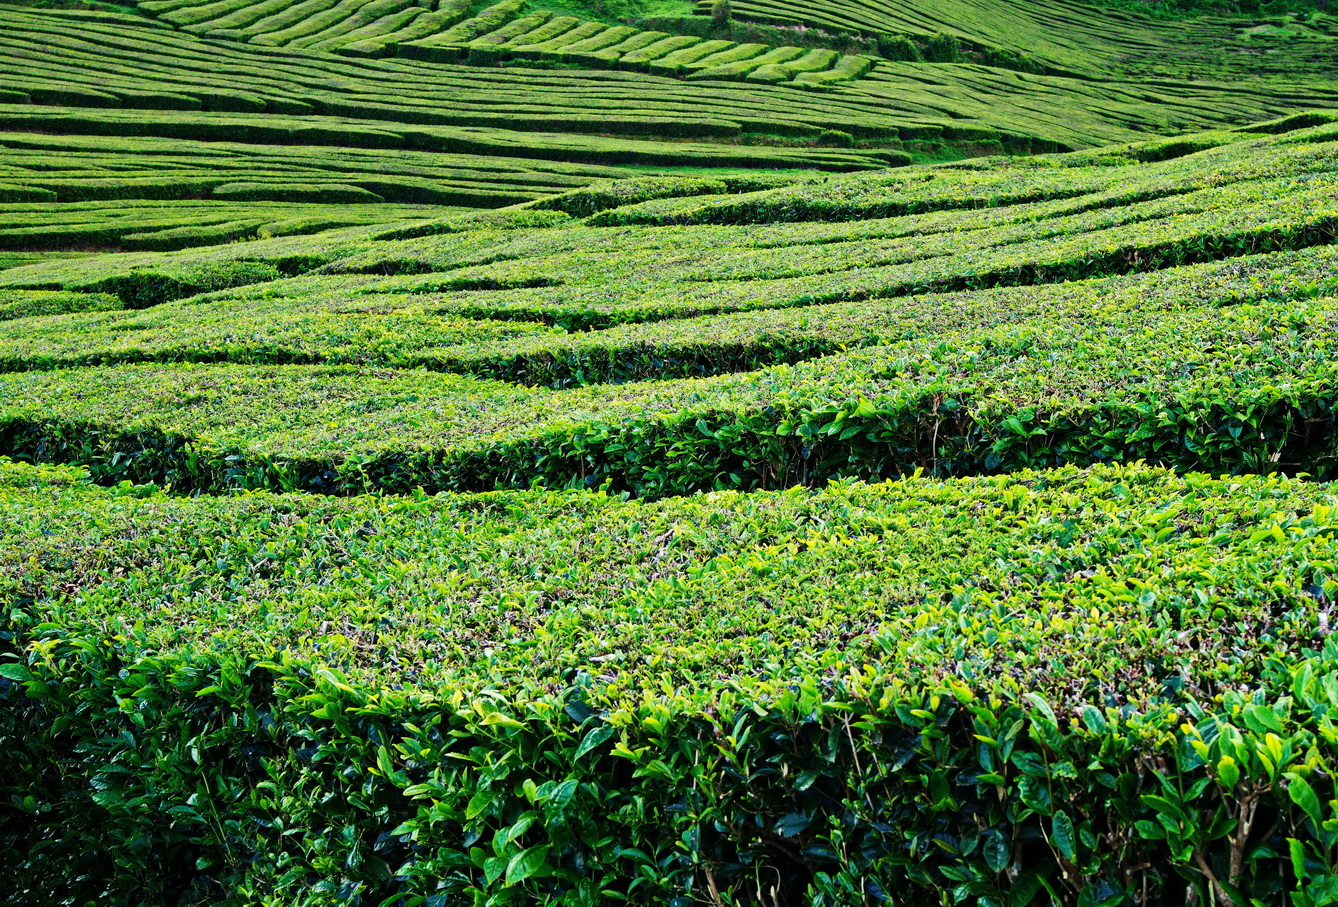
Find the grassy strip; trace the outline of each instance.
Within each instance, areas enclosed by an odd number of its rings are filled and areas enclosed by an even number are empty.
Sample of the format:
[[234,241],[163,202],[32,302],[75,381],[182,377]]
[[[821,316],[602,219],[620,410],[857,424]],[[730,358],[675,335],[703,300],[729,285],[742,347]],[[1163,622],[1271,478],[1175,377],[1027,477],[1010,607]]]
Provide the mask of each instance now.
[[[441,896],[482,902],[592,904],[612,896],[665,905],[713,890],[730,899],[842,904],[869,893],[953,903],[1089,900],[1317,889],[1332,848],[1332,647],[1325,647],[1336,509],[1327,489],[1268,477],[1222,481],[1137,468],[1060,471],[964,482],[923,481],[639,504],[598,496],[519,494],[409,501],[302,498],[174,499],[140,489],[91,490],[61,471],[0,465],[0,583],[12,603],[0,648],[0,737],[7,749],[0,790],[16,806],[1,835],[16,857],[0,870],[16,904],[76,903],[93,889],[114,900],[245,902],[254,891],[311,905]],[[1209,834],[1250,815],[1250,833]]]

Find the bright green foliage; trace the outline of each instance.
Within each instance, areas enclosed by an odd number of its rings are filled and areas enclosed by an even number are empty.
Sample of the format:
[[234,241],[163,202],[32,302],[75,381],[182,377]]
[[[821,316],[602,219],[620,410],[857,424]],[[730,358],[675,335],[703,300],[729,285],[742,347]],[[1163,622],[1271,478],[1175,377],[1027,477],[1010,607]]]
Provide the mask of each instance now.
[[[1329,72],[1331,24],[1322,20],[1304,25],[1298,21],[1294,32],[1275,35],[1259,29],[1260,20],[1195,19],[1184,22],[1157,22],[1142,14],[1159,7],[1204,7],[1254,4],[1256,16],[1262,4],[1253,0],[1102,0],[1121,9],[1101,9],[1081,0],[1034,0],[1022,6],[1003,0],[936,0],[931,4],[908,0],[822,0],[800,3],[789,0],[731,0],[736,17],[769,22],[816,25],[839,32],[910,37],[930,48],[953,40],[955,51],[929,50],[925,58],[946,63],[969,47],[1020,54],[1063,72],[1092,72],[1108,78],[1118,73],[1165,74],[1169,66],[1204,79],[1233,71],[1242,76],[1248,71],[1253,89],[1261,76],[1298,75],[1307,71]],[[1270,4],[1274,16],[1284,12],[1285,1]],[[1316,6],[1314,0],[1295,0],[1295,6]],[[1266,50],[1286,49],[1285,56],[1260,52]],[[703,11],[711,0],[697,0]],[[1249,47],[1255,54],[1239,53]]]
[[90,904],[645,907],[1326,905],[1338,898],[1334,616],[1338,562],[1338,119],[1331,16],[1164,20],[1070,0],[725,0],[697,10],[678,0],[136,0],[138,8],[44,0],[0,8],[0,455],[0,503],[0,900],[17,907]]
[[[444,217],[459,209],[441,206],[369,204],[350,207],[306,200],[294,203],[278,199],[250,204],[215,201],[119,201],[104,200],[30,205],[5,205],[2,213],[8,226],[0,229],[0,249],[42,251],[167,251],[228,243],[238,240],[315,233],[358,225],[384,225],[390,222],[418,220],[426,216]],[[89,188],[86,182],[77,189]]]
[[0,321],[38,317],[76,312],[103,311],[121,308],[120,300],[108,294],[61,291],[19,290],[0,291]]
[[[92,874],[111,899],[251,902],[263,896],[316,904],[444,896],[488,903],[597,903],[624,891],[638,903],[666,903],[706,888],[745,902],[774,885],[826,905],[880,890],[899,904],[927,899],[1102,902],[1191,891],[1321,891],[1332,863],[1333,651],[1326,647],[1336,508],[1325,489],[1271,478],[1221,481],[1138,468],[1044,473],[946,483],[912,479],[887,485],[640,503],[599,496],[523,494],[415,500],[294,498],[175,499],[131,488],[90,490],[66,472],[2,466],[5,546],[0,581],[26,604],[0,667],[0,735],[8,752],[0,783],[18,799],[5,839],[20,857],[5,864],[14,903],[66,903],[79,889],[31,885],[52,869]],[[95,779],[61,789],[60,775]]]
[[1142,458],[1183,467],[1238,471],[1288,470],[1327,474],[1333,469],[1333,299],[1166,312],[1092,311],[1081,294],[1068,315],[1060,308],[987,330],[949,332],[795,366],[711,379],[545,391],[502,383],[426,373],[302,367],[198,366],[114,367],[1,376],[4,450],[29,456],[90,464],[101,478],[169,481],[181,488],[266,487],[331,490],[506,487],[540,481],[561,485],[597,485],[607,479],[645,495],[820,481],[830,475],[890,476],[922,467],[949,473]]
[[[496,218],[398,241],[349,237],[343,250],[295,239],[224,254],[176,253],[97,271],[84,261],[11,271],[17,286],[61,285],[114,292],[131,308],[237,282],[245,285],[144,310],[16,320],[0,331],[0,367],[20,373],[1,377],[5,452],[90,464],[102,480],[153,480],[184,488],[267,487],[339,491],[597,485],[607,480],[644,496],[894,475],[920,468],[950,474],[1141,458],[1189,469],[1332,473],[1334,265],[1333,145],[1304,131],[1241,139],[1173,160],[1099,165],[1062,156],[1021,168],[950,167],[851,182],[868,215],[887,202],[926,213],[848,222],[721,226],[531,228]],[[558,202],[576,211],[695,187],[642,181],[619,190],[586,190]],[[755,193],[770,211],[812,183]],[[160,363],[136,367],[42,370],[113,363]],[[323,273],[279,279],[319,264]]]
[[[528,12],[519,2],[504,0],[445,31],[393,47],[389,41],[384,46],[405,57],[442,63],[462,61],[474,65],[493,65],[513,61],[534,64],[577,64],[593,68],[610,68],[695,79],[748,80],[755,71],[804,55],[801,49],[649,31],[555,15],[550,11]],[[807,78],[794,78],[796,84],[812,85],[851,81],[866,75],[874,61],[826,50],[813,51],[807,66],[788,67],[778,78],[765,80],[771,84],[784,83],[803,73]],[[356,50],[362,55],[365,44]]]
[[[175,498],[147,489],[54,488],[18,464],[4,467],[19,485],[5,493],[4,583],[32,601],[36,619],[129,629],[154,649],[321,650],[324,663],[373,688],[395,683],[425,693],[497,684],[517,689],[588,673],[592,707],[636,706],[644,692],[681,705],[712,706],[733,685],[755,697],[830,669],[895,670],[907,688],[949,674],[977,688],[1005,693],[1043,692],[1056,709],[1094,702],[1114,707],[1187,699],[1207,706],[1220,691],[1256,682],[1275,648],[1321,644],[1320,602],[1333,578],[1316,577],[1320,590],[1277,589],[1278,577],[1318,570],[1335,555],[1326,490],[1275,479],[1250,481],[1237,493],[1229,482],[1138,467],[949,481],[910,478],[882,485],[842,484],[825,489],[681,498],[649,503],[598,495],[530,492],[417,499],[299,497]],[[1194,684],[1138,670],[1150,650],[1188,669]],[[1208,642],[1224,626],[1245,634],[1238,649]],[[1232,589],[1232,597],[1202,602],[1196,589]]]
[[[152,18],[9,7],[0,41],[0,121],[7,133],[26,132],[0,160],[0,203],[124,199],[196,202],[219,190],[236,200],[235,183],[260,183],[240,193],[254,206],[293,206],[293,211],[237,209],[195,229],[150,220],[139,233],[53,218],[52,247],[169,248],[407,217],[413,212],[371,211],[372,204],[493,207],[537,198],[602,179],[633,175],[624,168],[732,170],[761,167],[861,170],[927,157],[1074,149],[1282,116],[1335,103],[1328,39],[1289,38],[1285,84],[1260,81],[1254,91],[1226,89],[1244,77],[1274,79],[1248,70],[1278,53],[1220,53],[1236,36],[1202,23],[1182,27],[1132,19],[1091,38],[1100,59],[1040,65],[1023,60],[1029,41],[960,37],[970,66],[875,59],[877,39],[852,44],[794,29],[729,26],[730,39],[644,31],[499,4],[485,12],[450,3],[435,10],[403,0],[303,0],[194,4],[149,0],[145,11],[182,22],[184,32],[164,29]],[[34,172],[43,143],[59,150],[65,172]],[[497,44],[472,46],[522,20],[536,25]],[[324,200],[356,198],[365,210],[311,211]],[[1053,34],[1048,11],[1027,27]],[[790,84],[824,90],[797,100]],[[474,11],[483,30],[462,27]],[[395,49],[428,59],[385,56]],[[204,214],[187,205],[181,218]],[[1130,61],[1153,59],[1151,71]],[[969,21],[993,21],[977,10]]]

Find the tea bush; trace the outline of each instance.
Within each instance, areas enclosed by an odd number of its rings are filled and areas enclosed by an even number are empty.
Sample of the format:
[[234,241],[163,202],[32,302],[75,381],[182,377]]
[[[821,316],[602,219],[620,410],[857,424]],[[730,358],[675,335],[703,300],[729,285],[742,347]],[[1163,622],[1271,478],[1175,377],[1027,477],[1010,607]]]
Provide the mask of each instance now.
[[1333,754],[1338,356],[1337,140],[1331,18],[1157,20],[1071,1],[733,0],[716,21],[678,6],[319,0],[136,0],[137,10],[0,6],[0,454],[0,522],[0,897],[6,904],[501,905],[1029,905],[1330,904],[1338,871]]
[[[93,891],[116,900],[300,898],[303,903],[470,900],[482,903],[676,903],[705,894],[742,901],[1029,903],[1274,895],[1322,898],[1331,853],[1332,647],[1325,640],[1332,574],[1334,501],[1324,488],[1272,478],[1217,480],[1135,467],[1041,473],[943,483],[916,478],[886,485],[640,503],[599,496],[524,493],[420,500],[285,498],[179,499],[132,488],[92,490],[68,472],[4,466],[4,584],[13,601],[0,667],[0,735],[9,754],[0,776],[15,817],[2,832],[15,855],[3,868],[15,903],[71,903]],[[591,607],[614,622],[592,635],[582,615]]]

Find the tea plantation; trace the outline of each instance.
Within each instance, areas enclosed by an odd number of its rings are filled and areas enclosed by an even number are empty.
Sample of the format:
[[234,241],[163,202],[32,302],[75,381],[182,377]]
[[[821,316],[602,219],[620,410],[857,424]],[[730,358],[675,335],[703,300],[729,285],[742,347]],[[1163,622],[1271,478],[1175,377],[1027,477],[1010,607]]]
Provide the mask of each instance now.
[[0,903],[18,905],[862,907],[866,905],[1322,907],[1338,900],[1338,244],[1338,21],[1322,0],[243,0],[0,0],[0,720]]

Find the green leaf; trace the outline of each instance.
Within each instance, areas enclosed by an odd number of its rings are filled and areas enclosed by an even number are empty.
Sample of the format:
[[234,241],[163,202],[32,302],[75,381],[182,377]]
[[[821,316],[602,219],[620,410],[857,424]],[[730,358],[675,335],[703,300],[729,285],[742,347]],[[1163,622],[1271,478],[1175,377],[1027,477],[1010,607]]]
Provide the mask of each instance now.
[[1143,803],[1157,812],[1170,818],[1177,824],[1183,826],[1187,821],[1187,817],[1180,805],[1164,797],[1153,795],[1143,795],[1141,799]]
[[1303,844],[1298,840],[1294,838],[1288,838],[1287,841],[1294,874],[1298,881],[1303,881],[1307,874],[1305,864],[1305,853]]
[[487,883],[491,884],[501,877],[507,866],[507,861],[505,857],[498,856],[488,858],[485,862],[483,867]]
[[1319,799],[1312,787],[1305,778],[1295,773],[1288,773],[1289,783],[1287,789],[1292,802],[1301,808],[1310,818],[1318,831],[1322,823],[1322,807]]
[[1070,861],[1074,860],[1076,856],[1076,844],[1074,827],[1070,818],[1062,811],[1057,811],[1052,821],[1052,840],[1056,847],[1064,858]]
[[811,823],[810,818],[798,812],[792,812],[782,817],[774,826],[774,831],[781,836],[786,838],[793,837],[808,828]]
[[1134,824],[1141,838],[1148,840],[1165,840],[1166,836],[1166,831],[1162,826],[1155,822],[1144,819],[1139,819]]
[[486,726],[494,726],[499,725],[511,728],[520,728],[524,727],[523,723],[501,712],[492,712],[483,719],[482,724]]
[[1238,887],[1223,879],[1218,879],[1217,883],[1226,893],[1234,905],[1239,905],[1239,907],[1244,907],[1249,903],[1244,894]]
[[511,859],[506,870],[506,885],[516,884],[533,877],[547,875],[547,859],[548,845],[538,845],[520,852]]
[[557,785],[549,796],[547,804],[551,809],[560,811],[566,808],[576,793],[579,785],[575,779],[569,779]]
[[1027,872],[1020,876],[1013,884],[1009,891],[1008,902],[1009,907],[1026,907],[1034,902],[1038,894],[1047,887],[1043,878],[1035,872]]
[[1082,711],[1082,715],[1085,725],[1095,734],[1106,734],[1109,728],[1104,715],[1092,705],[1085,705]]
[[1003,871],[1008,865],[1010,857],[1010,849],[1009,842],[1001,832],[995,829],[990,829],[984,833],[982,852],[986,864],[992,872],[998,873]]
[[514,824],[508,829],[504,829],[498,833],[498,839],[506,844],[510,844],[527,832],[538,820],[537,812],[529,811],[520,816]]
[[1043,781],[1030,777],[1023,777],[1018,780],[1019,795],[1024,804],[1039,813],[1047,816],[1051,811],[1051,800],[1048,785]]
[[1057,727],[1058,723],[1057,717],[1051,706],[1039,695],[1033,692],[1028,692],[1025,697],[1041,714],[1047,723]]
[[495,796],[492,790],[485,789],[476,792],[467,805],[465,814],[466,820],[470,820],[481,814],[494,801]]
[[0,664],[0,676],[16,682],[25,682],[32,679],[32,674],[26,667],[20,664],[10,663]]
[[1262,733],[1268,731],[1281,734],[1284,730],[1281,722],[1276,713],[1271,708],[1261,705],[1251,705],[1245,712],[1246,721],[1258,732]]
[[604,724],[589,731],[576,751],[573,758],[578,760],[607,741],[615,732],[613,727]]

